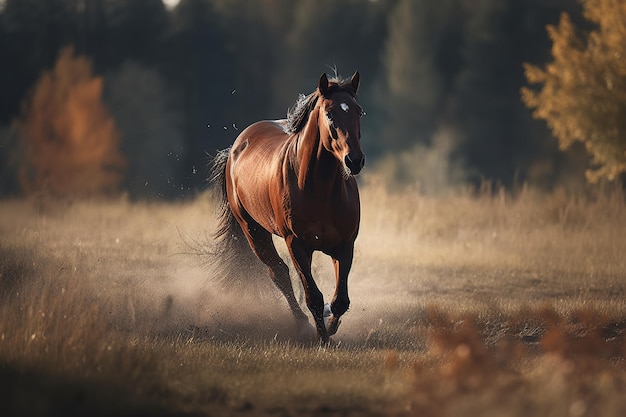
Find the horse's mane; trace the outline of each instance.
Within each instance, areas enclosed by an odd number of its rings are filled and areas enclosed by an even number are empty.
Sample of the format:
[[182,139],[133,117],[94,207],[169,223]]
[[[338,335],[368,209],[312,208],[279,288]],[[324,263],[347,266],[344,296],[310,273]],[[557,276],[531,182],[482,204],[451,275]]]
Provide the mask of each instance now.
[[[308,95],[300,94],[294,105],[288,109],[287,116],[287,123],[285,129],[286,133],[292,134],[300,132],[307,123],[309,115],[314,108],[320,95],[319,90],[316,90]],[[336,76],[329,79],[329,86],[328,93],[343,91],[347,92],[354,96],[357,94],[352,87],[351,82],[338,76]]]

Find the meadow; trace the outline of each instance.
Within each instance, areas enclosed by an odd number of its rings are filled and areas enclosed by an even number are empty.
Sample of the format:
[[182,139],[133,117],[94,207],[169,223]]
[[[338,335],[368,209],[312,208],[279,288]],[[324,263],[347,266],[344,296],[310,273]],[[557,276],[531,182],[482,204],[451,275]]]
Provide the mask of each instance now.
[[[265,276],[240,278],[255,282],[225,291],[203,255],[214,227],[214,206],[208,193],[186,202],[132,202],[127,199],[76,201],[37,198],[0,201],[0,415],[52,415],[361,416],[626,416],[626,239],[626,205],[621,189],[583,196],[557,191],[547,194],[524,187],[513,193],[488,189],[481,192],[459,191],[431,197],[413,190],[391,191],[371,177],[362,186],[362,225],[350,280],[351,306],[330,348],[296,340],[287,305]],[[314,273],[326,298],[332,295],[334,281],[331,262],[322,255],[314,257]]]

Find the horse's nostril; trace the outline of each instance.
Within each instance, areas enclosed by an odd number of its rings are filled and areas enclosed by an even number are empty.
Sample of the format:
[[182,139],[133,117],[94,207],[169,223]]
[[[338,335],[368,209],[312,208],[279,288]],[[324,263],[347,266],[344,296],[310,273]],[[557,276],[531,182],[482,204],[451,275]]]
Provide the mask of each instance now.
[[344,158],[346,166],[350,169],[350,172],[355,175],[359,173],[363,167],[365,163],[365,157],[364,155],[360,155],[356,157],[352,157],[348,154]]

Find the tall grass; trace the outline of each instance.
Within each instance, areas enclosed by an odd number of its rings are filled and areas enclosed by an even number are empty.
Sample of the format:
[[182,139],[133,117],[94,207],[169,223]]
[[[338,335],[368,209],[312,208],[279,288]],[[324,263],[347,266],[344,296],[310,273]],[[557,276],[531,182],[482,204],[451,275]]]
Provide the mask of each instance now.
[[[287,306],[275,290],[234,295],[221,289],[196,249],[213,231],[213,205],[207,195],[185,203],[131,203],[125,200],[76,202],[40,201],[0,201],[0,383],[14,388],[0,392],[0,412],[4,415],[96,414],[261,413],[278,412],[307,415],[322,412],[366,414],[387,413],[425,415],[622,415],[625,408],[624,385],[626,261],[626,209],[621,192],[584,198],[560,192],[544,194],[526,188],[513,195],[504,192],[462,193],[434,197],[412,192],[390,192],[372,182],[365,185],[362,194],[362,226],[350,283],[352,306],[337,334],[333,349],[299,343],[292,338],[292,323]],[[314,274],[327,298],[333,293],[332,264],[323,256],[314,257]]]

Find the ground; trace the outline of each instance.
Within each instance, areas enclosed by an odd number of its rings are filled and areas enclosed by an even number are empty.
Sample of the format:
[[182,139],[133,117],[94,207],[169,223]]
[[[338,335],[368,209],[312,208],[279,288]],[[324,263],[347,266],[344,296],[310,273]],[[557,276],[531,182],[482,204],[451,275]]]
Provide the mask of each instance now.
[[[370,180],[362,186],[362,225],[350,281],[351,306],[330,348],[296,340],[286,303],[273,288],[246,280],[268,282],[268,276],[240,276],[247,292],[224,290],[202,251],[211,243],[215,209],[208,194],[186,202],[131,202],[126,199],[75,201],[40,197],[0,202],[0,386],[0,415],[295,415],[405,415],[438,416],[506,415],[621,416],[626,412],[625,336],[626,320],[626,206],[620,189],[580,197],[558,191],[546,194],[523,188],[514,193],[457,191],[430,197],[414,191],[390,191]],[[316,254],[313,271],[327,299],[332,295],[334,282],[330,260]]]

